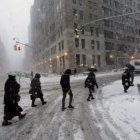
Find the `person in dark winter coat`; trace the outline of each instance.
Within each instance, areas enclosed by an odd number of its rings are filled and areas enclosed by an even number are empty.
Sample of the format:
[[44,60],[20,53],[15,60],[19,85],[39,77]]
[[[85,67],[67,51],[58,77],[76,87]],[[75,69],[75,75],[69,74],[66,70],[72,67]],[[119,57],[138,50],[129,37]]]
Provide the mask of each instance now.
[[75,107],[72,106],[73,94],[71,90],[70,83],[70,77],[71,71],[72,70],[68,69],[63,73],[65,74],[62,74],[60,81],[60,82],[62,89],[63,93],[62,104],[62,110],[63,112],[66,108],[65,107],[65,100],[67,93],[69,94],[70,98],[69,102],[69,106],[68,107],[72,109]]
[[15,78],[15,76],[9,75],[9,77],[5,84],[4,89],[5,92],[4,97],[4,120],[2,124],[3,126],[8,125],[9,125],[12,123],[7,121],[10,120],[15,116],[19,116],[19,119],[21,119],[27,114],[21,114],[22,110],[23,111],[21,107],[18,104],[18,103],[20,100],[20,96],[18,94],[20,90],[20,86],[17,82]]
[[94,85],[95,87],[95,84],[98,89],[98,84],[97,84],[94,72],[90,72],[88,76],[85,81],[85,88],[88,87],[89,89],[89,97],[88,95],[87,101],[90,101],[90,99],[94,99],[92,92],[93,94],[94,92]]
[[36,105],[35,104],[35,100],[36,98],[40,98],[40,99],[42,103],[42,105],[46,104],[47,102],[44,101],[43,94],[41,89],[41,85],[40,78],[41,77],[39,73],[36,73],[35,76],[31,82],[30,86],[32,87],[30,88],[29,93],[31,94],[30,98],[31,97],[32,102],[31,106],[34,107],[38,106]]
[[130,78],[131,78],[131,74],[129,70],[130,69],[127,69],[123,72],[122,77],[122,84],[124,88],[124,92],[127,92],[128,88],[129,88],[131,83]]

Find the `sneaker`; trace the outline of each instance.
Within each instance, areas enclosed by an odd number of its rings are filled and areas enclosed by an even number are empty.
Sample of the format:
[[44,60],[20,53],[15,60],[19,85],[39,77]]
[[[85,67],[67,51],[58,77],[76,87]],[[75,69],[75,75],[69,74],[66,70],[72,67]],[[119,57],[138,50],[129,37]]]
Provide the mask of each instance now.
[[64,107],[62,107],[62,111],[63,111],[67,108]]
[[36,107],[38,105],[32,105],[32,107]]
[[87,99],[87,101],[90,101],[90,99]]
[[68,108],[74,109],[74,106],[70,105],[69,104]]
[[48,102],[43,102],[42,105],[46,104]]
[[13,124],[12,123],[5,120],[4,120],[2,124],[2,126],[5,126]]
[[96,98],[92,97],[91,100],[92,98],[92,100]]
[[26,115],[26,113],[22,114],[21,115],[20,117],[19,115],[19,119],[23,119]]

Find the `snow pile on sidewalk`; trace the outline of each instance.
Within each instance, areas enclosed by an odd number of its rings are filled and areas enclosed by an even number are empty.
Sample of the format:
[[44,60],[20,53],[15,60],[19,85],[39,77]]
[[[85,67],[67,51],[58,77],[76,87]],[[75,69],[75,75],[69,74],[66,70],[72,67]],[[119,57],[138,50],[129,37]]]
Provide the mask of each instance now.
[[[104,87],[102,90],[102,105],[99,105],[97,106],[100,111],[100,113],[102,113],[104,121],[105,119],[106,121],[107,114],[108,111],[108,116],[112,117],[109,119],[111,120],[107,120],[109,122],[106,122],[112,131],[120,138],[125,139],[136,140],[140,140],[140,94],[138,91],[137,84],[140,84],[140,77],[136,77],[134,82],[134,86],[132,86],[129,88],[127,93],[124,93],[124,90],[122,85],[121,80],[115,82],[109,85]],[[124,133],[122,137],[122,132]]]

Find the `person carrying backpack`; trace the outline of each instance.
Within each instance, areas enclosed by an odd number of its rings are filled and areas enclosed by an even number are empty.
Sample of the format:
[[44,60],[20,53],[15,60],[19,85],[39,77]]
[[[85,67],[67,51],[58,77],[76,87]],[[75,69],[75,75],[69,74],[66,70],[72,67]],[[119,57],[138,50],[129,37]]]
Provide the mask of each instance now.
[[71,71],[72,70],[68,69],[64,72],[64,75],[63,73],[60,80],[60,84],[62,88],[63,93],[62,104],[62,110],[63,112],[66,108],[65,107],[65,100],[67,93],[68,93],[70,97],[69,104],[68,108],[74,109],[73,105],[72,107],[73,94],[71,90],[70,83],[70,77]]
[[92,92],[93,94],[94,92],[94,85],[95,87],[95,84],[98,89],[98,84],[97,84],[94,72],[90,72],[88,76],[85,81],[85,88],[88,87],[89,89],[89,97],[88,95],[87,101],[90,101],[90,99],[94,99]]

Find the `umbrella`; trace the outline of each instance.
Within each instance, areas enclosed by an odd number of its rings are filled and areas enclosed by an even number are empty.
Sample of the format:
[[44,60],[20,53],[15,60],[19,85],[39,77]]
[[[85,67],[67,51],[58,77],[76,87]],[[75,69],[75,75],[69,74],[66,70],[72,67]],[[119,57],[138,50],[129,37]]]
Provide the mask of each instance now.
[[126,64],[126,67],[130,69],[131,70],[135,70],[135,67],[134,66],[130,64]]
[[14,71],[10,71],[6,74],[11,75],[20,77],[31,78],[32,77],[31,73],[21,72]]

